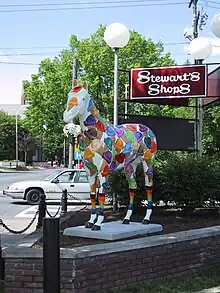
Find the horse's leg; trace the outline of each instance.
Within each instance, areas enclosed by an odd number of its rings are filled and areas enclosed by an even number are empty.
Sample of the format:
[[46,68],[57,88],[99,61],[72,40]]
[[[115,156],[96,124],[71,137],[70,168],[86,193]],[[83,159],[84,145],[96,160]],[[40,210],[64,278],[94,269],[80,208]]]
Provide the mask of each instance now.
[[150,216],[151,218],[153,204],[152,199],[153,178],[153,170],[151,164],[147,164],[147,162],[145,161],[143,161],[143,166],[145,177],[145,186],[147,201],[147,207],[146,214],[143,220],[142,224],[149,224],[150,222]]
[[95,224],[92,228],[93,231],[97,231],[101,230],[101,223],[103,222],[104,218],[104,208],[106,192],[108,184],[107,183],[107,178],[100,176],[100,191],[98,195],[99,207],[99,214],[97,220]]
[[90,192],[91,209],[91,213],[89,221],[86,223],[85,228],[91,228],[93,227],[97,217],[96,206],[96,197],[97,179],[97,174],[93,175],[95,176],[89,176]]
[[133,210],[134,201],[135,193],[137,188],[137,184],[135,178],[136,167],[135,169],[133,165],[133,172],[130,174],[129,175],[126,171],[126,177],[128,181],[129,187],[129,199],[130,197],[128,209],[126,214],[125,218],[124,218],[122,223],[125,224],[129,224],[130,222],[130,218],[132,214]]

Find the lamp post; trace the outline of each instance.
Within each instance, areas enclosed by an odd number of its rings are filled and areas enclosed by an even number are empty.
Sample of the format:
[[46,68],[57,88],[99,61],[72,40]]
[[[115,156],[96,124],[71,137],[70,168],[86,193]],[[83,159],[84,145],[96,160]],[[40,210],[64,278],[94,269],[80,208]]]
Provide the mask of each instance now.
[[128,43],[130,39],[130,33],[128,29],[123,24],[119,23],[113,23],[106,28],[104,35],[104,39],[108,46],[110,46],[114,51],[114,118],[113,122],[115,126],[116,125],[118,124],[118,65],[119,53],[119,49],[125,47]]
[[[212,52],[212,44],[207,38],[199,37],[191,41],[190,45],[189,46],[189,52],[194,59],[195,60],[195,64],[202,64],[203,60],[207,59],[211,54]],[[203,107],[202,98],[198,98],[197,104],[196,119],[196,146],[201,156],[202,152],[202,134],[203,118],[202,105]]]
[[18,117],[21,111],[25,108],[27,108],[28,105],[22,105],[16,112],[15,117],[16,121],[15,124],[16,122],[15,128],[16,128],[15,132],[16,140],[16,170],[18,167],[18,154],[19,156],[18,152],[19,154],[18,139]]
[[216,37],[220,38],[220,13],[216,14],[212,19],[211,24],[211,28],[213,33]]

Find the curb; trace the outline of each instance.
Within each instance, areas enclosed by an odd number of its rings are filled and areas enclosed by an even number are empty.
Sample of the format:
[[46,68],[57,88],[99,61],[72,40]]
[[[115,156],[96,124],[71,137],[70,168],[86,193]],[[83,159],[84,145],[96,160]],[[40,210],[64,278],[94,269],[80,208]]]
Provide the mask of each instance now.
[[194,292],[195,293],[220,293],[220,286],[216,286],[218,287],[208,288],[210,289],[204,289],[200,291]]

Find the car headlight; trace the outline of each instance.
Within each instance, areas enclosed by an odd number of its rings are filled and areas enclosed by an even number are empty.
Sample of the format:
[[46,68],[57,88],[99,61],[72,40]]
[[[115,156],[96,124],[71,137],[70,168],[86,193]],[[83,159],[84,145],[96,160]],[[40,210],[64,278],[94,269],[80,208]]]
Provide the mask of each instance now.
[[18,188],[13,186],[9,186],[8,189],[11,190],[18,190]]

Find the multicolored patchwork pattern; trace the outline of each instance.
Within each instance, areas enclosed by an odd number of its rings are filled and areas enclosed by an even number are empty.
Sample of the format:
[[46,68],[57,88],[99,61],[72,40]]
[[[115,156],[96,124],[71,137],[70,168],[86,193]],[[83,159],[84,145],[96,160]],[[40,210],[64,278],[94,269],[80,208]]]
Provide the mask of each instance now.
[[[110,172],[115,171],[123,167],[129,184],[130,192],[130,202],[127,215],[122,223],[128,224],[132,213],[134,197],[137,186],[135,176],[137,165],[142,162],[145,174],[146,193],[149,201],[149,209],[152,210],[152,195],[153,175],[152,162],[155,156],[157,149],[157,143],[155,135],[149,127],[139,124],[135,124],[113,125],[104,119],[100,114],[95,104],[88,94],[86,83],[82,88],[75,83],[72,91],[68,94],[67,108],[64,114],[64,120],[68,123],[72,119],[79,115],[80,124],[82,129],[82,134],[78,136],[79,147],[82,153],[84,160],[85,168],[88,174],[91,188],[91,194],[95,192],[98,183],[101,188],[101,192],[100,213],[96,224],[94,230],[98,229],[100,217],[103,217],[103,197],[106,191],[108,184],[108,176]],[[89,221],[89,229],[94,223],[94,215],[95,211],[94,202],[94,197],[91,195],[92,208],[92,216]],[[149,223],[151,212],[147,212],[143,223]]]

